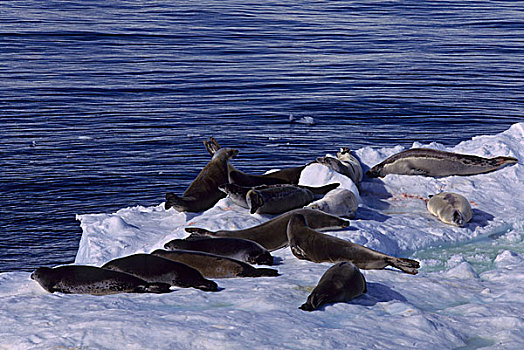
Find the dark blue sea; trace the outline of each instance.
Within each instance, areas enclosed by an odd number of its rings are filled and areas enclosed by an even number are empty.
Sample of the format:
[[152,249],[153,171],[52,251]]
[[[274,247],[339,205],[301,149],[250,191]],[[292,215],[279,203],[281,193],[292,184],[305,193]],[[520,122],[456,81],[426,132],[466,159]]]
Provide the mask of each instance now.
[[[75,214],[115,212],[122,207],[159,205],[167,191],[182,193],[209,159],[201,141],[213,135],[222,145],[236,147],[241,151],[234,164],[244,171],[258,173],[273,168],[299,165],[346,145],[354,149],[366,146],[410,145],[415,141],[454,144],[476,135],[497,133],[524,119],[524,4],[519,1],[296,1],[282,0],[252,1],[232,0],[210,1],[2,1],[0,8],[0,190],[0,271],[24,270],[73,262],[81,234]],[[314,126],[289,121],[290,114],[297,119],[313,117]]]

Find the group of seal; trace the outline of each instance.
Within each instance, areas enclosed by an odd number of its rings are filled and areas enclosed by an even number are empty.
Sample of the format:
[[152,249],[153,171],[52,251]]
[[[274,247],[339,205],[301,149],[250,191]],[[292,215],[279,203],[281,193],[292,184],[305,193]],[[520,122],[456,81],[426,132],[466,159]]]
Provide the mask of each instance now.
[[[190,227],[184,228],[190,235],[184,239],[174,239],[149,254],[140,253],[114,259],[100,267],[76,265],[61,266],[53,268],[40,267],[30,276],[49,292],[82,293],[100,295],[124,292],[133,293],[168,293],[172,286],[191,287],[206,291],[218,291],[218,285],[209,278],[253,277],[278,276],[278,270],[267,268],[255,268],[249,264],[273,264],[270,252],[288,246],[295,257],[317,263],[330,262],[335,264],[327,270],[300,309],[307,311],[315,310],[325,304],[350,300],[366,292],[366,281],[359,269],[383,269],[389,265],[409,274],[418,274],[419,263],[415,260],[396,257],[320,232],[349,227],[349,222],[341,217],[353,218],[358,206],[358,201],[354,193],[345,189],[335,189],[340,184],[330,184],[319,187],[298,186],[300,174],[308,164],[261,175],[251,175],[236,169],[230,162],[239,152],[232,148],[222,148],[212,136],[204,145],[212,158],[180,197],[171,192],[166,194],[165,210],[172,208],[178,211],[200,212],[210,208],[227,195],[235,204],[249,209],[250,213],[281,214],[261,224],[247,229],[210,231],[204,228]],[[365,173],[369,178],[394,174],[433,176],[468,175],[490,172],[518,161],[511,157],[498,157],[490,159],[474,156],[419,148],[401,152],[388,158]],[[445,223],[461,226],[471,220],[472,212],[468,201],[459,194],[444,192],[431,197],[427,204],[427,209]],[[363,177],[361,164],[348,148],[343,148],[335,156],[319,157],[314,161],[348,177],[359,187]]]
[[[505,166],[517,163],[518,159],[513,157],[501,156],[486,158],[473,155],[456,153],[426,148],[413,148],[395,154],[369,169],[365,174],[369,177],[384,177],[389,174],[408,175],[418,175],[431,177],[460,176],[467,176],[487,173],[495,171]],[[428,211],[439,218],[442,222],[453,225],[462,226],[471,220],[473,213],[468,200],[460,194],[449,192],[444,192],[430,197],[427,206]]]

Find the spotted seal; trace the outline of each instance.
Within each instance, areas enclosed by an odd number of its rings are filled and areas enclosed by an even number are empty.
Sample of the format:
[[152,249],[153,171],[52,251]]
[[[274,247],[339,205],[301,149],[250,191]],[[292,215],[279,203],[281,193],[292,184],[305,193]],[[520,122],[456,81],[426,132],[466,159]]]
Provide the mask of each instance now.
[[342,229],[349,226],[349,221],[333,215],[328,214],[319,210],[305,208],[294,210],[280,215],[259,225],[244,229],[236,230],[228,230],[210,231],[202,228],[188,227],[185,228],[186,232],[197,235],[205,235],[213,237],[229,237],[242,238],[257,242],[269,251],[273,251],[287,246],[288,242],[286,230],[288,222],[291,216],[296,213],[302,214],[306,217],[312,228],[320,230],[327,230]]
[[394,257],[339,238],[318,232],[308,227],[306,219],[303,215],[295,214],[290,219],[287,228],[288,241],[292,252],[297,258],[314,262],[334,262],[349,261],[356,265],[359,269],[382,269],[388,266],[392,266],[410,274],[417,274],[419,266],[419,262],[409,259]]
[[216,283],[203,277],[199,271],[185,264],[177,262],[154,255],[139,253],[112,260],[103,265],[101,268],[111,270],[127,273],[149,282],[160,282],[184,288],[191,287],[206,291],[217,291],[218,287]]
[[224,193],[218,189],[218,186],[228,182],[227,168],[228,161],[238,154],[238,150],[229,148],[222,148],[217,151],[209,162],[202,170],[191,184],[180,197],[170,192],[166,194],[165,210],[172,207],[179,211],[198,212],[206,210],[216,204],[218,200],[225,197]]
[[256,242],[249,240],[240,238],[224,237],[213,238],[204,236],[193,235],[185,239],[175,239],[170,241],[164,245],[164,249],[173,250],[178,249],[187,250],[200,251],[232,258],[246,262],[256,264],[273,265],[273,258],[267,249]]
[[[323,186],[315,187],[300,185],[283,184],[271,185],[265,185],[253,187],[245,187],[234,184],[224,184],[219,187],[234,203],[244,208],[251,209],[247,201],[250,190],[266,193],[270,200],[263,203],[264,198],[259,198],[259,205],[255,208],[253,212],[279,214],[286,211],[300,207],[310,202],[310,196],[314,199],[322,196],[339,186],[339,182]],[[278,205],[278,209],[275,207]]]
[[485,158],[473,155],[462,154],[431,149],[425,148],[415,148],[403,151],[389,157],[366,172],[367,176],[372,178],[377,177],[383,177],[389,174],[414,175],[419,175],[433,177],[442,177],[456,175],[465,176],[492,172],[506,165],[517,163],[518,159],[512,157],[500,156],[492,158]]
[[277,270],[266,268],[256,268],[242,261],[223,256],[198,251],[182,250],[163,250],[159,249],[152,252],[151,254],[159,256],[188,265],[198,270],[201,274],[207,278],[221,278],[244,277],[270,277],[279,275]]
[[121,272],[108,270],[93,266],[75,265],[67,265],[53,268],[45,267],[38,268],[31,274],[31,278],[36,281],[47,291],[51,293],[58,292],[69,294],[82,294],[103,295],[121,293],[166,293],[170,292],[170,285],[165,283],[150,283],[137,277]]
[[331,267],[325,272],[312,292],[308,297],[306,302],[298,308],[306,311],[313,311],[325,304],[337,302],[346,302],[361,295],[367,291],[366,280],[358,268],[350,262],[345,261],[336,264]]
[[444,223],[458,226],[462,226],[471,220],[473,214],[471,206],[469,202],[466,198],[459,194],[448,192],[443,192],[431,197],[427,203],[427,208],[430,213],[438,217]]

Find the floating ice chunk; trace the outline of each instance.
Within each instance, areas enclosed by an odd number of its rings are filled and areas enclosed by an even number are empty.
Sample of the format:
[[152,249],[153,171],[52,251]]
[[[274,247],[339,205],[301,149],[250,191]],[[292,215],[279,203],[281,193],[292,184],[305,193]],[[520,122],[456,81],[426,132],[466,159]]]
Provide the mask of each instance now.
[[292,114],[290,114],[289,119],[290,122],[294,122],[304,124],[310,125],[314,125],[315,123],[314,118],[312,117],[307,116],[299,119],[295,118]]
[[501,268],[502,267],[507,267],[512,266],[518,264],[523,261],[523,257],[517,253],[507,250],[506,250],[500,254],[496,257],[494,261],[497,267]]
[[463,262],[458,265],[443,273],[446,277],[450,277],[464,279],[475,279],[479,278],[479,276],[473,268],[468,262]]

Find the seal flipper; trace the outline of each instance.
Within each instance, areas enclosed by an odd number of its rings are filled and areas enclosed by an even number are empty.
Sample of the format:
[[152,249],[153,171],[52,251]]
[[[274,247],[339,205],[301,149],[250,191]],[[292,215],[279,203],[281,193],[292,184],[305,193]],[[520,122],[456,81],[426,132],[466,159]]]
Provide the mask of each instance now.
[[244,277],[271,277],[280,276],[280,274],[277,270],[273,269],[265,268],[254,268],[254,267],[251,269],[247,269],[240,273],[239,276]]
[[203,142],[206,149],[211,156],[213,156],[221,147],[215,139],[214,137],[210,137],[209,140],[209,141],[204,140]]
[[412,175],[419,175],[426,176],[430,173],[426,170],[416,168],[412,169],[411,169],[409,173]]
[[213,232],[206,229],[193,227],[186,227],[185,230],[186,232],[197,235],[210,235],[215,232]]
[[255,214],[258,209],[263,206],[264,202],[262,197],[258,192],[254,190],[250,190],[246,196],[247,201],[250,208],[250,212],[251,214]]
[[494,160],[496,160],[497,165],[501,166],[504,165],[509,164],[513,164],[518,162],[518,159],[513,157],[499,156],[497,157],[495,157]]
[[178,210],[179,207],[182,211],[183,209],[181,208],[186,208],[186,206],[183,199],[171,192],[167,192],[165,196],[166,200],[165,205],[165,209],[167,210],[173,207]]
[[142,285],[140,285],[135,288],[134,292],[139,293],[156,293],[158,294],[163,293],[167,293],[171,292],[170,288],[170,284],[159,282],[151,282],[153,283],[149,283]]
[[197,233],[193,233],[191,234],[182,240],[189,241],[196,241],[205,239],[209,239],[209,236],[204,234]]
[[332,183],[322,186],[318,187],[314,187],[299,185],[299,187],[306,189],[312,192],[313,194],[318,195],[324,195],[334,189],[340,186],[340,183]]
[[452,217],[452,220],[455,225],[460,226],[460,227],[464,225],[465,221],[464,217],[458,210],[454,210]]
[[417,270],[420,266],[419,262],[415,260],[405,258],[401,258],[391,257],[387,256],[385,260],[388,265],[392,266],[401,270],[406,273],[411,274],[417,274],[419,270]]
[[310,312],[315,310],[315,308],[313,308],[313,306],[309,303],[309,299],[308,301],[300,306],[299,309],[306,311],[309,311]]

